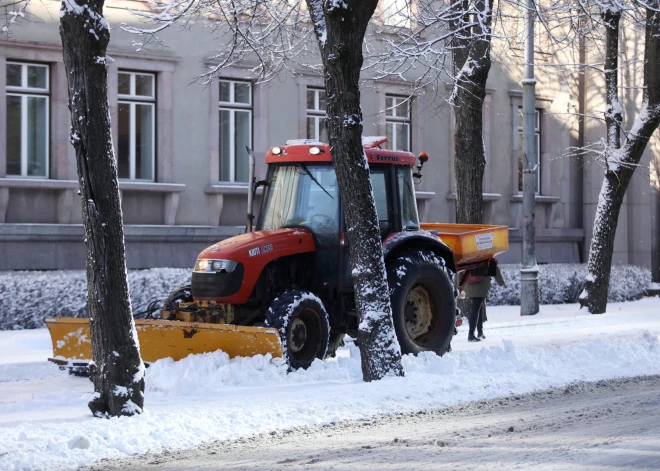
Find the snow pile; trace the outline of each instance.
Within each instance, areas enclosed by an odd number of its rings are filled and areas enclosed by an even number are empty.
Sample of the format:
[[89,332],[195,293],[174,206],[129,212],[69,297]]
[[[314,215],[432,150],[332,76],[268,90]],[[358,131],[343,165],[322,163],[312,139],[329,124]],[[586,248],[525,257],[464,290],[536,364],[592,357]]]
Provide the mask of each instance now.
[[[548,304],[575,303],[583,290],[585,279],[587,275],[586,264],[548,264],[539,266],[539,282],[540,304]],[[651,282],[651,274],[649,269],[630,265],[613,265],[612,270],[608,298],[608,302],[620,302],[639,299],[643,297]],[[492,305],[520,305],[520,265],[504,264],[500,266],[506,285],[501,287],[494,282],[491,283],[491,294],[488,303]]]
[[282,362],[265,357],[230,359],[221,352],[188,357],[182,361],[160,360],[147,370],[145,413],[131,418],[93,419],[85,407],[91,393],[91,383],[83,378],[71,378],[62,373],[51,378],[49,389],[63,388],[58,392],[44,392],[29,394],[3,404],[0,410],[0,469],[10,471],[82,466],[106,458],[120,458],[128,455],[184,448],[211,441],[235,438],[307,425],[359,419],[385,413],[408,412],[433,407],[445,407],[466,401],[487,399],[565,385],[582,380],[592,381],[622,376],[660,374],[660,348],[657,333],[637,333],[632,335],[613,337],[600,336],[584,341],[523,346],[506,339],[500,345],[473,351],[454,351],[441,358],[431,353],[404,357],[405,377],[388,377],[378,382],[362,383],[358,348],[351,346],[340,350],[337,361],[315,362],[309,370],[287,374]]
[[[26,271],[24,272],[0,272],[0,330],[32,329],[44,327],[43,320],[47,317],[87,317],[86,296],[86,271]],[[191,269],[156,268],[156,269],[129,271],[128,277],[131,300],[134,313],[145,309],[151,301],[163,299],[173,288],[190,281]]]

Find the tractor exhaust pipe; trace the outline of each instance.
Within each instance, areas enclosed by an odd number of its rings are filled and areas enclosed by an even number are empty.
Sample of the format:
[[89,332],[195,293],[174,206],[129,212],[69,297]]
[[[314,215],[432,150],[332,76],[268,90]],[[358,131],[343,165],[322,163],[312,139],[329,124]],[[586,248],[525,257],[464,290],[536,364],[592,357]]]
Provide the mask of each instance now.
[[254,154],[253,150],[246,146],[247,151],[249,159],[248,189],[247,216],[246,233],[253,232],[253,221],[254,217],[253,212],[253,203],[255,188],[255,161]]

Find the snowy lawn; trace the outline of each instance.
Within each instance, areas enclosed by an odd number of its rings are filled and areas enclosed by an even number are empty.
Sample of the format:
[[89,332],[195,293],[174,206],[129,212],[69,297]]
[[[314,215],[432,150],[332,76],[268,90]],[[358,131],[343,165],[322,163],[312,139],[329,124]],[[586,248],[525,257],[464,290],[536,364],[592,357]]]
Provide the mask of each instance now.
[[488,338],[480,343],[467,343],[467,327],[462,327],[452,344],[454,350],[441,359],[432,354],[404,358],[406,376],[368,384],[362,382],[357,348],[351,345],[339,351],[339,359],[315,363],[309,370],[287,374],[279,361],[263,357],[230,360],[221,352],[189,357],[179,362],[164,360],[154,363],[147,371],[146,411],[139,417],[106,420],[93,418],[86,406],[93,388],[88,379],[69,376],[44,360],[52,354],[47,330],[0,332],[0,470],[73,468],[102,459],[193,446],[204,442],[241,437],[305,425],[363,418],[379,414],[448,406],[460,402],[524,393],[581,380],[596,380],[624,376],[660,374],[660,299],[648,298],[637,301],[609,305],[606,315],[592,316],[572,305],[543,306],[539,316],[520,318],[519,307],[489,307],[485,332]]

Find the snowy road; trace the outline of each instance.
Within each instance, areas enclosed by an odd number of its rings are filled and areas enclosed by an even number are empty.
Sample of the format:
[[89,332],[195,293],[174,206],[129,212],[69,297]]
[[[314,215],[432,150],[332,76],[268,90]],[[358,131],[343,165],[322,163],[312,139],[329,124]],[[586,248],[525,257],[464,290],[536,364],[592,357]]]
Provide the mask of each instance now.
[[88,469],[95,471],[134,471],[147,469],[204,471],[217,470],[426,470],[496,470],[531,469],[536,471],[565,470],[660,470],[660,376],[577,384],[572,386],[497,400],[474,402],[449,408],[325,426],[301,428],[286,433],[268,434],[232,442],[220,442],[189,450],[98,464]]
[[337,359],[315,362],[308,370],[288,374],[281,361],[263,357],[230,359],[222,352],[191,356],[176,363],[168,359],[157,361],[147,371],[144,413],[137,417],[105,420],[92,418],[87,405],[92,393],[92,384],[85,378],[71,377],[44,360],[53,354],[47,330],[0,332],[0,471],[73,469],[105,459],[118,459],[149,453],[173,452],[220,441],[236,440],[301,427],[361,420],[384,414],[403,414],[531,393],[553,387],[561,388],[578,381],[595,381],[647,375],[660,375],[660,299],[648,298],[633,302],[608,305],[608,315],[591,316],[574,305],[543,306],[539,315],[521,318],[518,307],[489,307],[485,342],[467,343],[465,326],[452,343],[453,351],[441,358],[431,353],[404,357],[405,378],[389,378],[373,383],[362,383],[359,352],[353,345],[340,350]]

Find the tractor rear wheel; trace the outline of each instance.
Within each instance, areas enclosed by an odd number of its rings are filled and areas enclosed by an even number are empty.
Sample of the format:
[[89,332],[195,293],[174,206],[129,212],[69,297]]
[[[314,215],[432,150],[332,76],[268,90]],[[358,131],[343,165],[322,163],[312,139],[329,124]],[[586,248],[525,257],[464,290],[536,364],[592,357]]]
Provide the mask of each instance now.
[[394,326],[401,349],[403,354],[417,354],[424,351],[432,351],[442,356],[448,349],[453,336],[456,311],[455,289],[451,279],[451,273],[432,252],[420,250],[402,253],[388,263],[388,279]]
[[325,358],[329,342],[329,326],[328,315],[320,299],[310,292],[295,290],[288,290],[274,300],[266,315],[266,321],[267,325],[278,329],[283,349],[284,356],[291,370],[302,368],[307,369],[316,358],[321,359]]

